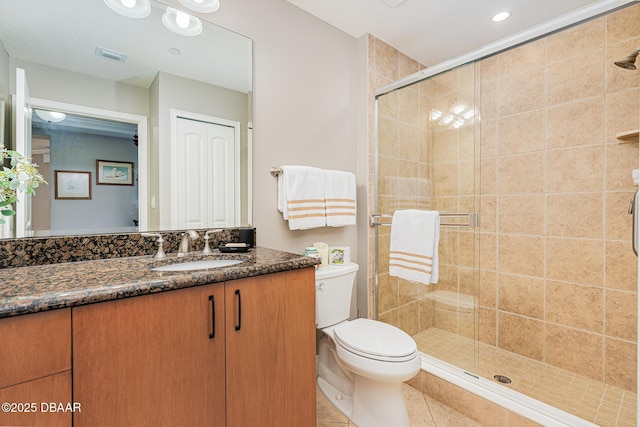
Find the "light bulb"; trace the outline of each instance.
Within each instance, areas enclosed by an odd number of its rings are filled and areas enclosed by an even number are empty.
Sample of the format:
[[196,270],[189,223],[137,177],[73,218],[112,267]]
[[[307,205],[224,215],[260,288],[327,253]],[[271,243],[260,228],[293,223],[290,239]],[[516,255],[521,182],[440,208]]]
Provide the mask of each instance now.
[[177,11],[176,16],[176,22],[179,27],[185,29],[189,27],[190,18],[189,15],[183,12],[179,11]]
[[501,22],[509,18],[510,17],[510,13],[506,11],[502,12],[501,12],[493,16],[492,21],[495,22]]
[[179,10],[167,6],[166,12],[162,15],[162,22],[167,28],[176,33],[183,36],[198,36],[202,31],[202,24],[199,19]]

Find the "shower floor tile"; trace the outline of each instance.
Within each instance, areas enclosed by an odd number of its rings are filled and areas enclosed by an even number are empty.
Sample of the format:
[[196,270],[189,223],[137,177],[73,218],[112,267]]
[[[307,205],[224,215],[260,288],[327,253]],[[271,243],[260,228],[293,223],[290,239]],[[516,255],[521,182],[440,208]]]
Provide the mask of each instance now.
[[[436,328],[430,328],[414,336],[416,342],[420,351],[448,363],[478,374],[485,378],[492,379],[497,374],[509,377],[513,383],[503,385],[603,427],[636,426],[637,397],[635,393],[602,383],[525,357]],[[477,349],[479,372],[475,367],[476,347]]]

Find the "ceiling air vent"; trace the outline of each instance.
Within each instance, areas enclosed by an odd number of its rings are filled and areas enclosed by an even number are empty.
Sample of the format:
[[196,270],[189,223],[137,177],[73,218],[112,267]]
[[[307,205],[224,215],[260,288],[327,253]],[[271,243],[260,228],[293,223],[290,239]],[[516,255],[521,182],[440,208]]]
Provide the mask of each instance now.
[[101,56],[108,59],[124,63],[127,59],[127,55],[123,53],[108,49],[103,47],[97,46],[95,51],[96,55]]

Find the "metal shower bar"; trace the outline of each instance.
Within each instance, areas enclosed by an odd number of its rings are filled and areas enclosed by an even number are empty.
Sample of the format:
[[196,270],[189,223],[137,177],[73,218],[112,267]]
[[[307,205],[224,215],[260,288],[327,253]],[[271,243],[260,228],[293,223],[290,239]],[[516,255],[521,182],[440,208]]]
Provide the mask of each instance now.
[[[457,218],[466,219],[468,220],[464,223],[448,222],[440,223],[441,226],[448,226],[459,227],[474,228],[479,226],[479,213],[439,213],[440,217],[453,219]],[[371,226],[386,225],[391,225],[391,221],[387,222],[383,220],[391,220],[393,216],[388,214],[372,214],[370,220]]]

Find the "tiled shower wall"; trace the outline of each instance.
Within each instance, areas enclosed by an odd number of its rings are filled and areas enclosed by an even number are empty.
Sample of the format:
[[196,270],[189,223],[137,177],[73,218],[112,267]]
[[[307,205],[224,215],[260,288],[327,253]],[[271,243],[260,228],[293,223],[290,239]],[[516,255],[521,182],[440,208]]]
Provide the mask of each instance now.
[[638,143],[619,144],[615,133],[638,129],[640,122],[640,72],[620,69],[612,63],[627,56],[640,42],[640,4],[535,41],[481,61],[481,210],[479,312],[479,339],[483,342],[592,378],[632,391],[636,390],[637,294],[636,258],[631,249],[631,217],[626,211],[635,188],[630,171],[638,167]]
[[[447,262],[455,260],[456,287],[477,297],[479,318],[478,337],[483,342],[630,390],[636,390],[637,295],[636,258],[630,248],[631,218],[626,209],[635,187],[629,172],[638,166],[638,143],[618,144],[616,133],[640,128],[640,71],[623,70],[614,66],[612,61],[623,58],[640,44],[640,5],[635,5],[480,61],[480,148],[480,270],[478,290],[470,289],[473,259],[464,259],[465,250],[443,255],[442,278],[453,277]],[[467,196],[465,173],[472,171],[473,161],[466,148],[457,147],[455,157],[434,139],[430,144],[422,144],[429,134],[426,98],[437,93],[423,83],[399,92],[380,106],[382,130],[391,125],[391,135],[380,132],[380,174],[399,179],[380,183],[380,211],[391,212],[408,200],[417,207],[441,209],[444,202],[448,211],[472,207],[472,198]],[[418,288],[385,277],[386,266],[381,266],[379,305],[380,319],[414,333],[416,329],[429,327],[434,318],[422,295],[436,288]],[[369,40],[369,88],[376,88],[418,70],[421,66],[372,36]],[[443,239],[457,249],[474,244],[470,234],[461,231]],[[456,197],[449,200],[435,198],[445,182],[458,182]],[[374,117],[370,114],[370,164],[374,165]],[[384,247],[388,247],[388,227],[379,227]],[[459,321],[455,326],[461,334],[473,334]],[[373,265],[374,236],[371,228],[370,251]],[[373,193],[375,176],[371,167],[370,184]],[[463,87],[464,77],[456,76],[458,88]],[[373,277],[369,278],[371,298],[373,302]],[[402,189],[403,194],[391,194],[394,189]],[[419,105],[412,114],[409,105]]]

